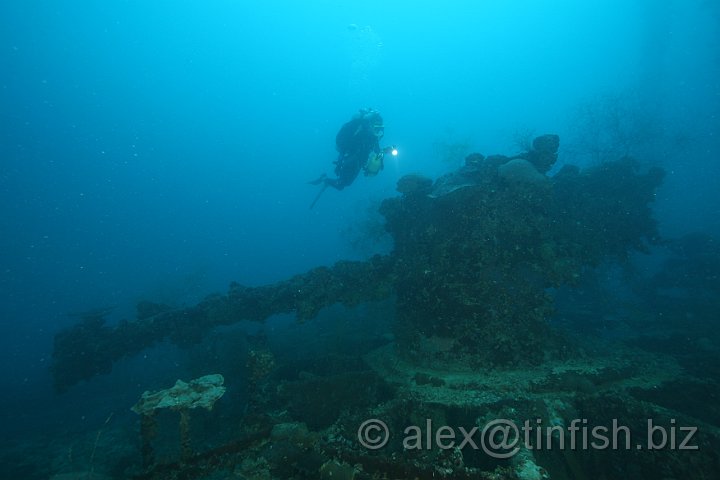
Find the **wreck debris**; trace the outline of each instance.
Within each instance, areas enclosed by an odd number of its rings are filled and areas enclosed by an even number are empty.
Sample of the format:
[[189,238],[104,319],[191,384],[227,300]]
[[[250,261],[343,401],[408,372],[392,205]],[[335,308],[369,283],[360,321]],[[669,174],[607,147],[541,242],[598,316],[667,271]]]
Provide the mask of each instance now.
[[[633,250],[643,250],[658,238],[650,206],[664,173],[657,168],[644,171],[629,157],[582,170],[567,167],[551,178],[544,175],[557,158],[558,136],[545,135],[534,140],[532,149],[519,157],[470,155],[465,166],[436,180],[430,187],[428,180],[417,176],[401,179],[398,186],[404,195],[384,200],[380,209],[395,243],[393,253],[363,262],[340,262],[331,267],[320,267],[276,284],[249,288],[233,284],[227,294],[210,296],[194,307],[168,311],[152,309],[153,316],[108,327],[100,318],[89,319],[56,335],[52,370],[59,391],[95,375],[109,372],[114,362],[167,338],[181,346],[198,343],[211,328],[244,320],[261,321],[273,314],[295,312],[300,321],[312,318],[323,308],[338,302],[349,306],[397,295],[395,333],[399,353],[422,364],[438,362],[495,366],[534,365],[549,357],[572,355],[572,347],[546,324],[554,304],[547,288],[575,283],[584,269],[612,256],[622,261]],[[440,351],[428,350],[428,344],[439,341],[448,347]],[[518,168],[528,181],[516,181]]]
[[211,295],[193,307],[161,312],[149,317],[132,321],[123,321],[114,326],[107,325],[102,317],[93,317],[57,334],[55,338],[52,371],[56,389],[62,391],[82,380],[110,372],[114,362],[126,356],[135,354],[165,339],[169,339],[177,345],[186,346],[199,343],[207,332],[216,326],[233,324],[242,320],[261,321],[274,314],[295,312],[299,320],[306,320],[314,317],[322,307],[336,303],[353,306],[365,301],[386,298],[393,292],[392,258],[377,256],[365,262],[339,262],[331,267],[319,267],[276,284],[257,287],[246,287],[233,283],[226,295]]
[[179,412],[180,449],[182,461],[187,461],[192,455],[190,435],[190,417],[189,410],[199,408],[212,409],[216,401],[224,395],[226,389],[223,385],[225,379],[219,374],[212,374],[195,379],[188,383],[178,380],[173,387],[155,392],[145,391],[139,401],[132,407],[132,411],[141,416],[141,451],[143,458],[143,464],[146,469],[153,464],[152,438],[156,435],[157,426],[155,417],[158,410],[167,409]]

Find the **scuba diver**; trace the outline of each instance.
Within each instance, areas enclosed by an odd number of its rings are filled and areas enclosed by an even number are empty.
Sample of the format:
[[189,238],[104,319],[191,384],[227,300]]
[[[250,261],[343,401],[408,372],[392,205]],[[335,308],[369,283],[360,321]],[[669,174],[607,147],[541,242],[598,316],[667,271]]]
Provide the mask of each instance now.
[[382,118],[378,112],[370,108],[362,109],[348,122],[343,125],[336,136],[336,147],[338,154],[334,171],[336,178],[329,178],[324,174],[317,179],[308,183],[315,185],[323,184],[322,188],[315,198],[310,207],[312,209],[328,185],[340,191],[352,183],[362,169],[366,176],[374,176],[384,167],[383,158],[386,153],[398,154],[394,146],[381,149],[379,143],[384,134],[384,127]]

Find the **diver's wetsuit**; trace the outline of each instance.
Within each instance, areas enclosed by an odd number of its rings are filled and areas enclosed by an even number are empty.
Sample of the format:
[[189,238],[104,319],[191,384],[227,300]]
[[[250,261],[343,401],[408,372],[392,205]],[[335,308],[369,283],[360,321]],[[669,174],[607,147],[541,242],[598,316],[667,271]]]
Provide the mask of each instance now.
[[336,166],[334,171],[337,178],[333,179],[324,178],[325,184],[341,190],[352,183],[366,163],[371,152],[380,153],[379,138],[374,128],[376,126],[382,126],[382,117],[374,112],[368,115],[353,119],[342,126],[336,136],[336,148],[338,152],[338,158],[335,162]]

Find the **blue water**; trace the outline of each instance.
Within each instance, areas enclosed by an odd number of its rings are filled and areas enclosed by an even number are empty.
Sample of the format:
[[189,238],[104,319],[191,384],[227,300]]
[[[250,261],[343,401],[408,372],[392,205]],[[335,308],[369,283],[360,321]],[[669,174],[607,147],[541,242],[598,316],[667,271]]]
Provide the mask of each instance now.
[[[273,1],[8,1],[0,4],[0,379],[0,420],[8,430],[43,430],[30,412],[42,411],[48,417],[63,415],[49,375],[53,334],[78,320],[66,314],[111,305],[110,321],[133,317],[135,301],[145,298],[190,305],[209,292],[224,291],[230,281],[260,286],[318,266],[387,251],[387,243],[355,242],[359,226],[374,219],[368,212],[381,199],[395,194],[394,185],[402,175],[415,172],[434,177],[458,166],[437,145],[463,144],[485,154],[518,152],[517,132],[558,133],[564,149],[574,139],[578,108],[606,98],[632,99],[633,112],[656,125],[650,139],[634,146],[644,162],[665,166],[669,174],[655,207],[662,233],[671,237],[698,230],[720,234],[720,204],[717,193],[720,147],[720,9],[716,2],[696,0],[484,1],[423,2]],[[378,108],[385,120],[385,141],[398,145],[401,153],[375,178],[361,177],[343,192],[327,191],[314,210],[308,208],[317,190],[305,182],[333,169],[335,132],[361,107]],[[78,409],[92,410],[93,399],[72,397]],[[561,150],[560,163],[573,161],[568,150]]]

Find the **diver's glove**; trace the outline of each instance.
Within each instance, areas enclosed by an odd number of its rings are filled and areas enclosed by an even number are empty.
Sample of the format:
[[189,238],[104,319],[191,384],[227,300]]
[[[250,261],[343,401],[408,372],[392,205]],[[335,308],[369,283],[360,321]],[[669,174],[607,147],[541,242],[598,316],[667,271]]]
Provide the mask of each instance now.
[[390,154],[394,156],[398,156],[398,151],[396,146],[395,145],[391,145],[383,148],[382,151],[383,154]]

